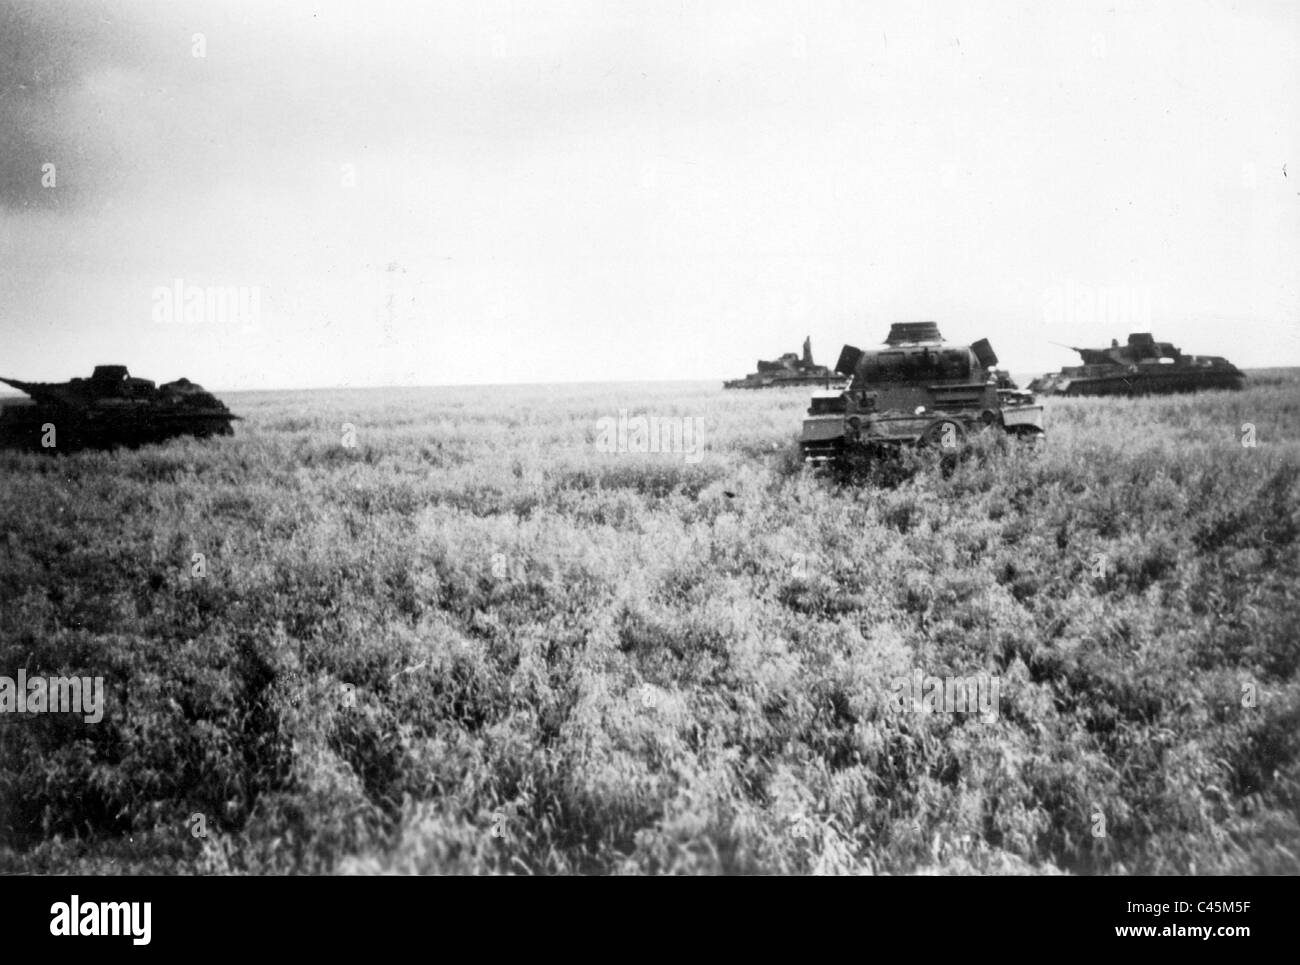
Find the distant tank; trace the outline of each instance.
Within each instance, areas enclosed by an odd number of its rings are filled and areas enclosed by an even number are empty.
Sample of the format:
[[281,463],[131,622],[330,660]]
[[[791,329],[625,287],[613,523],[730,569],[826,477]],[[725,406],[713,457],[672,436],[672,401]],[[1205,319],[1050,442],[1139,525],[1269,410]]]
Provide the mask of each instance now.
[[771,361],[759,360],[756,367],[757,371],[742,378],[724,382],[724,389],[756,389],[792,386],[827,385],[841,383],[845,380],[829,368],[813,363],[810,337],[806,337],[803,346],[802,356],[792,353],[786,353],[776,360]]
[[957,452],[970,434],[994,427],[1011,434],[1036,439],[1044,436],[1043,407],[1035,402],[1033,394],[1017,388],[1005,371],[995,369],[998,359],[986,338],[967,346],[945,343],[935,322],[894,323],[884,346],[865,351],[846,344],[835,367],[837,372],[851,379],[846,391],[815,392],[800,440],[806,462],[831,464],[854,454],[920,444]]
[[133,446],[183,435],[204,436],[233,434],[231,422],[239,418],[201,386],[183,378],[158,386],[151,380],[131,377],[125,365],[103,365],[95,367],[92,376],[61,383],[39,383],[0,378],[1,382],[25,392],[34,402],[7,404],[0,415],[0,441],[9,446],[52,449],[104,448],[119,445]]
[[1030,390],[1047,395],[1083,396],[1165,394],[1212,389],[1241,390],[1246,375],[1222,357],[1185,355],[1169,342],[1156,342],[1150,333],[1129,334],[1125,347],[1113,339],[1110,348],[1070,348],[1081,356],[1083,365],[1068,367],[1034,380],[1030,385]]

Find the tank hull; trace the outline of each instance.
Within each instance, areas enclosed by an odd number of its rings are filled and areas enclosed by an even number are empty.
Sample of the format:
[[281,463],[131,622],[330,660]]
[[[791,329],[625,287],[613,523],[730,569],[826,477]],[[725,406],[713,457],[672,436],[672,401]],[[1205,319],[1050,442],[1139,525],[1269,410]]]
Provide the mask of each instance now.
[[1065,372],[1055,374],[1031,384],[1031,389],[1045,395],[1056,395],[1073,397],[1094,396],[1132,396],[1188,393],[1217,390],[1237,391],[1243,388],[1244,376],[1240,371],[1132,373],[1124,372],[1111,374],[1071,375]]
[[755,371],[741,378],[724,381],[723,389],[760,389],[807,386],[829,387],[846,381],[826,366],[814,364],[810,336],[804,340],[802,354],[788,353],[773,361],[758,360]]
[[832,374],[813,376],[809,375],[793,376],[765,376],[751,375],[741,379],[730,380],[723,383],[724,389],[763,389],[789,387],[820,387],[829,388],[845,384],[845,380]]
[[826,415],[812,416],[804,421],[800,444],[805,462],[812,464],[833,463],[855,452],[887,451],[906,446],[932,446],[942,451],[949,449],[958,450],[971,435],[995,428],[1015,436],[1042,437],[1044,430],[1043,405],[1019,404],[995,409],[973,410],[965,408],[929,411],[920,415],[903,412],[887,412],[860,417],[855,422],[847,415]]
[[24,392],[33,400],[0,405],[0,445],[57,452],[89,448],[133,447],[188,435],[199,437],[233,434],[232,422],[239,418],[201,386],[184,378],[158,386],[150,380],[131,377],[125,365],[100,365],[89,379],[77,378],[61,383],[26,382],[2,377],[0,381]]
[[0,410],[0,445],[11,448],[69,451],[92,448],[132,448],[185,436],[205,437],[233,435],[234,415],[221,411],[171,412],[148,411],[130,412],[115,411],[111,414],[79,412],[51,406],[11,404]]

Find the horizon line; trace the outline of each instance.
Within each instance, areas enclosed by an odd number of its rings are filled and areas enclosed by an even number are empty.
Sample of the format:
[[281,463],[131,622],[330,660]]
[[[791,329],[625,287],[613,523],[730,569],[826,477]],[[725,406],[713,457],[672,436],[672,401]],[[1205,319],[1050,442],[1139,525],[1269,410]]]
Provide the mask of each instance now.
[[[356,391],[403,389],[436,389],[516,387],[624,385],[723,382],[733,380],[724,376],[715,378],[705,377],[684,379],[650,378],[642,379],[487,382],[352,385],[342,384],[302,386],[276,386],[235,388],[218,386],[214,387],[201,383],[206,391],[217,393]],[[1300,369],[1300,362],[1288,365],[1238,367],[1244,373],[1290,369]],[[23,391],[0,386],[0,397],[29,397]],[[1029,370],[1008,369],[1013,373],[1026,374]]]

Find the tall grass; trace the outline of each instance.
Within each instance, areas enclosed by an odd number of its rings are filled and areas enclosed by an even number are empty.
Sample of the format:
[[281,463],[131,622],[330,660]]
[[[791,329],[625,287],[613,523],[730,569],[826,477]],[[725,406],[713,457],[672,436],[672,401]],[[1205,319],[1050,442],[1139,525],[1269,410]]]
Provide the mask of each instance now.
[[[1300,646],[1297,571],[1300,383],[1286,371],[1243,392],[1163,399],[1051,401],[1047,445],[1037,452],[988,436],[950,473],[910,456],[887,477],[854,486],[802,469],[794,444],[808,392],[729,393],[701,385],[527,387],[243,394],[227,399],[245,418],[232,439],[56,457],[1,453],[0,673],[104,675],[111,695],[101,724],[63,715],[0,718],[0,868],[59,872],[855,872],[1294,873],[1300,870]],[[897,712],[892,681],[917,669],[928,675],[996,674],[1002,697],[997,717]],[[703,419],[703,456],[598,452],[597,421],[620,412]]]

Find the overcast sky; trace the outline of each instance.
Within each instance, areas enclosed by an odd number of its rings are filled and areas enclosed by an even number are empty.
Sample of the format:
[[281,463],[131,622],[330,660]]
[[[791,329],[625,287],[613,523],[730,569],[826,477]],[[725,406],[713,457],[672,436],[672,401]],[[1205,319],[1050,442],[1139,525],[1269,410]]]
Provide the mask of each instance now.
[[[737,377],[811,336],[818,360],[833,364],[841,343],[877,344],[893,321],[935,319],[950,340],[990,339],[1009,369],[1041,372],[1075,360],[1052,342],[1091,346],[1136,330],[1247,366],[1300,365],[1300,3],[1163,3],[563,2],[164,0],[0,2],[0,375],[60,380],[112,361],[162,382],[182,375],[216,388]],[[223,309],[215,290],[244,288],[246,315]]]

